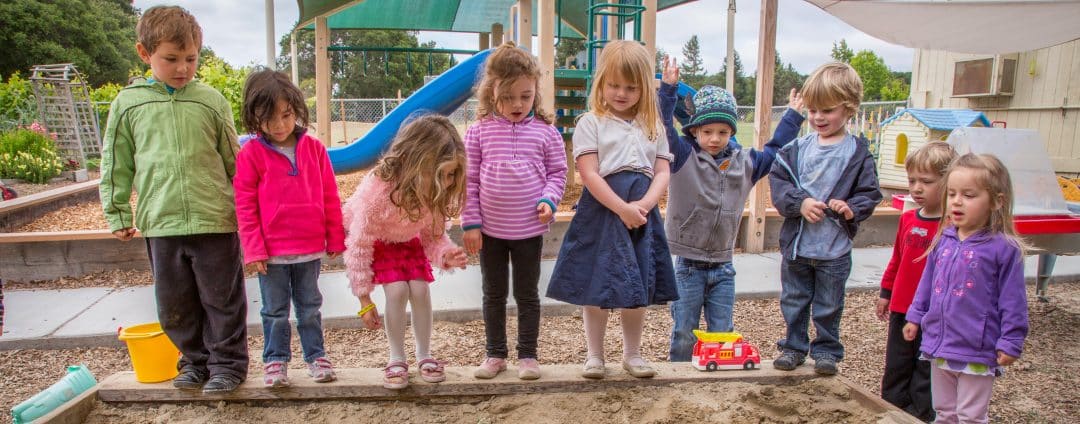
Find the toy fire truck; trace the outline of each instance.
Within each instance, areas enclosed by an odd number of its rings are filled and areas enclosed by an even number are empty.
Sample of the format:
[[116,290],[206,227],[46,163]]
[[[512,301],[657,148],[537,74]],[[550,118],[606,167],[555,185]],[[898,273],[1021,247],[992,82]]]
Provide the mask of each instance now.
[[760,364],[759,350],[754,346],[744,341],[741,334],[737,332],[707,332],[699,330],[694,330],[694,334],[698,339],[694,347],[691,361],[693,366],[700,370],[714,371],[718,369],[742,369],[751,370],[757,368]]

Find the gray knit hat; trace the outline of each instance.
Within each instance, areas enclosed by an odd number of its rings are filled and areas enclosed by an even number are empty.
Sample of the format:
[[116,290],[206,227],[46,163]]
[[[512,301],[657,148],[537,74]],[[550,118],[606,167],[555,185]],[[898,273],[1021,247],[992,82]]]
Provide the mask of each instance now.
[[737,128],[737,106],[735,98],[725,89],[710,85],[705,85],[693,97],[694,113],[689,123],[682,128],[684,135],[692,136],[692,129],[699,126],[715,123],[725,123],[731,127],[731,134],[735,135]]

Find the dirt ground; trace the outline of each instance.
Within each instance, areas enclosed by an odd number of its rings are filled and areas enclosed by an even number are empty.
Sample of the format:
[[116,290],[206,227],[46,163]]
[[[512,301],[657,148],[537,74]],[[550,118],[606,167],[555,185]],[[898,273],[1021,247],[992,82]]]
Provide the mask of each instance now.
[[[1080,363],[1080,282],[1052,284],[1049,303],[1036,302],[1029,286],[1030,332],[1022,358],[997,380],[991,407],[991,421],[1009,423],[1067,423],[1080,413],[1080,393],[1076,389]],[[296,404],[274,410],[240,404],[134,406],[122,411],[100,404],[97,414],[104,422],[234,422],[242,417],[249,422],[354,422],[367,417],[400,421],[467,422],[540,421],[512,412],[534,402],[535,396],[523,397],[504,397],[496,403],[479,401],[465,405],[421,405],[410,403],[379,404],[394,408],[369,408],[367,404],[340,402]],[[10,408],[60,379],[67,364],[87,364],[99,380],[118,371],[131,369],[125,348],[94,348],[90,349],[0,351],[0,422],[8,422]],[[876,293],[858,292],[847,295],[841,335],[846,347],[846,355],[839,372],[877,395],[883,365],[885,325],[872,316]],[[338,368],[381,368],[386,362],[386,341],[383,332],[360,329],[326,329],[326,350]],[[431,348],[437,357],[459,367],[480,363],[484,350],[484,328],[481,320],[463,323],[436,322]],[[777,299],[744,299],[736,302],[735,324],[749,341],[758,345],[766,359],[777,356],[772,343],[783,335],[783,325]],[[539,347],[542,363],[578,364],[584,359],[585,347],[580,316],[544,317]],[[677,408],[669,408],[674,415],[656,422],[697,422],[694,415],[681,416],[685,402],[694,402],[684,389],[672,388],[667,394],[642,390],[622,394],[619,411],[613,414],[575,417],[564,420],[554,417],[550,421],[582,421],[611,416],[611,422],[637,422],[644,411],[641,398],[650,399],[651,410],[662,410],[668,396]],[[648,311],[642,351],[650,361],[663,361],[666,356],[670,326],[669,310],[662,306]],[[547,408],[536,408],[536,414],[565,410],[592,411],[620,394],[596,393],[584,398],[580,395],[555,396],[538,402],[551,402]],[[821,414],[824,422],[866,422],[831,412],[788,406],[772,411],[797,411],[791,416],[763,415],[739,420],[752,422],[799,422]],[[621,352],[618,315],[611,316],[605,346],[608,364],[618,364]],[[252,359],[249,374],[253,379],[261,375],[262,336],[248,336]],[[444,408],[462,412],[464,418],[435,414]],[[290,362],[294,375],[302,375],[303,361]],[[293,357],[300,357],[299,342],[293,337]],[[516,334],[516,319],[508,321],[508,334]],[[748,400],[735,409],[751,410],[753,402]],[[773,398],[763,405],[780,405],[781,400]],[[704,405],[693,413],[709,413]],[[764,394],[764,386],[750,391]],[[505,417],[490,411],[507,411]],[[412,352],[412,340],[407,341],[407,349]]]

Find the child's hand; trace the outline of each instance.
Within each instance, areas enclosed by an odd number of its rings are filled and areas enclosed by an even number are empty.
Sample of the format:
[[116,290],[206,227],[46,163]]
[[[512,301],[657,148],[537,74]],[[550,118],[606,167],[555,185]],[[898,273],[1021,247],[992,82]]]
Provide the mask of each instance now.
[[464,249],[459,247],[451,250],[445,253],[443,258],[445,266],[449,268],[456,268],[465,269],[468,260]]
[[1001,351],[997,351],[997,363],[1002,366],[1006,366],[1011,365],[1017,360],[1017,358],[1006,354]]
[[466,252],[470,255],[476,254],[482,247],[482,236],[481,229],[477,229],[466,230],[463,234],[463,242]]
[[260,261],[256,261],[252,262],[247,265],[249,267],[250,271],[254,271],[262,275],[267,275],[267,267],[265,259]]
[[678,83],[680,72],[675,59],[665,55],[663,59],[662,82],[671,85],[675,85]]
[[538,219],[541,224],[546,224],[552,220],[553,216],[553,212],[550,206],[545,202],[540,202],[536,209],[538,213]]
[[803,99],[800,93],[795,89],[797,88],[792,88],[789,95],[788,107],[792,109],[801,114],[804,106]]
[[807,197],[802,203],[800,210],[801,215],[808,221],[811,223],[818,223],[824,216],[826,204],[811,197]]
[[125,242],[131,240],[135,234],[136,230],[133,227],[123,228],[124,229],[117,230],[112,233],[114,237],[120,240]]
[[829,200],[829,208],[841,215],[847,220],[852,220],[854,217],[854,212],[850,208],[847,203],[841,200],[835,199]]
[[905,340],[908,341],[914,341],[918,335],[919,327],[917,324],[911,323],[910,322],[904,325],[902,332]]
[[647,222],[645,216],[647,211],[639,205],[632,203],[624,203],[617,212],[617,214],[626,227],[631,230],[639,227],[643,225]]
[[361,297],[361,309],[370,305],[373,307],[367,312],[360,316],[364,324],[367,329],[376,330],[381,328],[381,322],[378,310],[374,305],[370,298],[371,297]]
[[876,307],[876,314],[877,318],[881,321],[888,321],[889,315],[889,310],[888,308],[890,301],[889,299],[879,298]]
[[327,255],[328,259],[335,259],[341,255],[341,252],[327,252]]

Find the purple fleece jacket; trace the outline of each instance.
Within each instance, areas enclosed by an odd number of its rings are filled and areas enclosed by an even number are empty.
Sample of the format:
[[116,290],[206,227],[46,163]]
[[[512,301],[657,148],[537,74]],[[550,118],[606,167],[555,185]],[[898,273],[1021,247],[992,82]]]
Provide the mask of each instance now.
[[941,239],[926,260],[927,264],[914,299],[906,315],[906,321],[920,325],[922,332],[921,352],[930,357],[996,366],[996,351],[1015,357],[1020,357],[1028,330],[1028,315],[1022,257],[1019,248],[1004,235],[981,231],[961,241],[954,226],[949,226],[942,232]]

